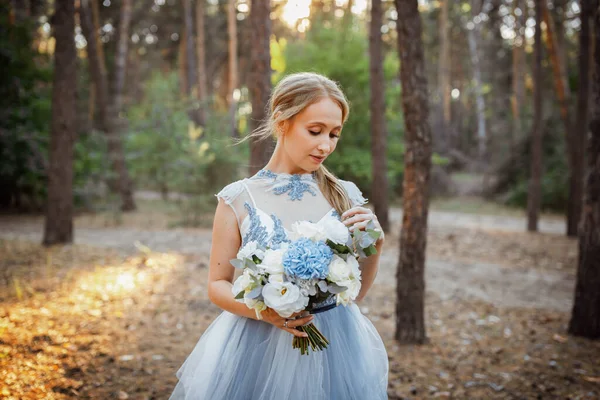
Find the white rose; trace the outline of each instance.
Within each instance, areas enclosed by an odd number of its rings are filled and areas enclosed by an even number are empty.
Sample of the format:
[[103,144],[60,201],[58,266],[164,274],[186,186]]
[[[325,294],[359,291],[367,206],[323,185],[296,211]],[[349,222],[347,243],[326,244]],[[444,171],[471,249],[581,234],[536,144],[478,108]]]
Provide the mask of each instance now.
[[336,218],[331,216],[321,219],[318,225],[321,226],[325,234],[326,238],[337,244],[346,244],[349,238],[349,232],[348,227]]
[[272,283],[283,283],[284,281],[284,275],[282,274],[270,274],[268,280]]
[[292,224],[291,231],[292,235],[292,239],[307,238],[316,241],[325,240],[326,236],[325,232],[322,226],[308,221],[299,221]]
[[260,249],[256,241],[249,242],[240,249],[237,254],[237,258],[242,260],[246,258],[251,259],[254,254],[261,260],[264,256],[264,250]]
[[276,311],[281,316],[286,318],[297,312],[302,311],[308,305],[309,299],[307,296],[303,296],[299,288],[290,282],[285,282],[281,283],[275,282],[269,282],[264,287],[262,292],[265,304]]
[[[331,281],[336,283],[347,280],[350,278],[351,269],[347,262],[337,255],[334,255],[332,260],[329,266],[329,273],[327,278]],[[353,259],[355,257],[349,257]]]
[[[233,285],[232,289],[232,293],[236,296],[242,291],[246,292],[253,289],[256,285],[254,283],[254,276],[252,272],[248,269],[244,269],[243,273],[236,279]],[[243,300],[239,299],[237,300],[243,303]]]
[[287,246],[281,248],[276,250],[270,249],[265,252],[264,257],[258,267],[266,272],[270,274],[282,274],[284,271],[283,263],[283,259],[284,255],[287,250]]
[[336,301],[337,305],[342,304],[346,306],[356,299],[360,291],[361,286],[361,282],[356,279],[352,279],[340,282],[339,285],[347,287],[348,289],[336,295]]
[[349,255],[347,260],[347,264],[350,268],[351,273],[352,277],[356,279],[360,279],[361,277],[361,272],[358,261],[354,256]]

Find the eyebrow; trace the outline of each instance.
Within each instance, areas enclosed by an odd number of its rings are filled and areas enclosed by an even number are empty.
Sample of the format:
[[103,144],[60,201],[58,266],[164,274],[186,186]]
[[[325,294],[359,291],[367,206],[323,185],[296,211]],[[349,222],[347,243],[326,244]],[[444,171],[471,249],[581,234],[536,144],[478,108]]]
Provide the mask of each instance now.
[[[308,125],[318,125],[323,127],[326,128],[328,127],[328,125],[322,122],[316,121],[311,121],[313,122],[308,122]],[[340,129],[343,127],[340,125],[333,127],[332,130],[336,129]]]

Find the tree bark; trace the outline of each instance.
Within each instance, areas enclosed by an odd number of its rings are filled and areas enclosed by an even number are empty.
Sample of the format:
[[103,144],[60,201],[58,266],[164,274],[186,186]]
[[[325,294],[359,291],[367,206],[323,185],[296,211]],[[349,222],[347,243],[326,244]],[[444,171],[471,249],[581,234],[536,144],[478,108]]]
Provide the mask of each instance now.
[[123,90],[127,68],[128,49],[129,39],[129,30],[132,14],[132,0],[122,0],[121,10],[118,30],[117,45],[114,64],[113,93],[113,99],[112,103],[117,114],[121,113],[123,100]]
[[571,96],[570,90],[567,80],[567,72],[565,68],[565,63],[561,54],[564,50],[559,47],[559,43],[556,35],[554,22],[548,10],[546,3],[542,1],[542,10],[544,19],[547,29],[547,41],[554,77],[554,81],[556,92],[558,98],[561,118],[564,126],[568,165],[569,171],[569,192],[567,206],[567,236],[576,236],[579,219],[579,215],[581,208],[583,190],[582,186],[583,182],[583,177],[578,177],[575,172],[576,156],[575,141],[572,128],[572,120],[569,109],[569,104]]
[[200,125],[205,127],[206,123],[207,87],[206,64],[205,31],[205,0],[196,0],[196,49],[198,73],[198,99],[199,105],[198,116]]
[[588,149],[588,172],[586,180],[586,193],[582,216],[582,228],[579,233],[579,260],[573,310],[568,330],[570,334],[595,339],[600,338],[600,278],[600,50],[600,15],[596,0],[594,4],[582,7],[582,20],[588,18],[585,14],[594,14],[595,25],[594,34],[595,45],[593,83],[593,109],[589,127],[591,132]]
[[229,45],[229,58],[228,81],[227,103],[229,110],[231,129],[231,134],[233,138],[238,136],[236,116],[237,106],[237,101],[234,96],[234,92],[238,86],[238,66],[237,43],[237,15],[236,0],[229,0],[227,12]]
[[546,0],[535,0],[535,22],[536,20],[534,40],[534,116],[531,145],[531,154],[530,179],[528,189],[527,209],[528,211],[528,225],[527,227],[529,231],[537,231],[541,198],[542,153],[542,129],[541,125],[542,117],[542,54],[541,31],[541,23],[542,3]]
[[467,36],[469,45],[469,49],[473,70],[473,78],[475,89],[476,110],[477,120],[477,131],[478,157],[479,161],[483,161],[487,153],[487,131],[485,111],[485,100],[483,96],[481,69],[481,63],[479,57],[479,48],[477,40],[480,35],[479,23],[475,21],[475,17],[480,13],[480,9],[475,7],[475,1],[472,1],[472,17],[471,21],[472,25],[467,25]]
[[442,118],[443,122],[442,127],[443,133],[439,136],[443,142],[442,150],[446,153],[451,142],[450,138],[451,116],[451,91],[450,50],[449,9],[448,11],[450,0],[442,0],[440,5],[441,9],[439,30],[440,50],[440,56],[438,67],[438,82],[442,103]]
[[372,156],[373,180],[371,194],[371,200],[374,206],[375,212],[384,231],[389,231],[389,214],[386,152],[387,132],[385,118],[385,81],[383,67],[383,57],[381,31],[383,13],[381,0],[372,0],[369,42],[370,58],[371,120],[372,142]]
[[[271,24],[270,14],[271,10],[269,0],[252,0],[250,17],[251,33],[251,41],[253,48],[251,52],[251,59],[250,78],[248,84],[252,103],[251,130],[255,129],[265,120],[271,88],[271,65],[270,46]],[[273,151],[273,142],[269,140],[258,141],[252,137],[250,144],[250,175],[253,175],[266,165]]]
[[428,122],[429,109],[422,40],[422,29],[417,0],[395,0],[398,17],[398,49],[400,60],[400,76],[402,88],[402,102],[405,124],[405,167],[403,187],[403,218],[400,242],[400,253],[397,274],[397,291],[396,314],[397,320],[395,339],[403,343],[423,343],[427,340],[424,319],[424,303],[425,283],[424,276],[428,210],[429,204],[429,185],[432,153],[431,132]]
[[[110,96],[104,56],[98,34],[99,26],[99,19],[97,13],[97,0],[82,0],[80,6],[80,17],[82,30],[87,42],[88,63],[90,70],[90,75],[95,84],[97,104],[99,127],[106,135],[108,154],[113,176],[108,179],[110,190],[120,195],[121,201],[121,211],[131,211],[136,209],[133,193],[133,189],[126,165],[121,133],[121,125],[119,119],[119,111],[115,107],[114,100]],[[115,68],[115,77],[125,73]],[[123,35],[128,39],[128,32],[122,31],[119,36]]]
[[524,103],[525,95],[525,83],[524,75],[526,66],[525,61],[525,50],[526,38],[525,34],[527,10],[527,5],[526,0],[516,0],[513,13],[515,20],[516,35],[513,47],[512,80],[512,95],[511,102],[513,118],[513,128],[510,137],[510,148],[514,149],[519,140],[523,134],[523,129],[521,109]]
[[571,217],[567,219],[572,226],[568,227],[567,234],[570,236],[578,233],[581,220],[584,192],[585,158],[586,139],[588,135],[589,109],[590,65],[591,26],[590,21],[594,14],[593,5],[590,1],[585,1],[581,3],[581,11],[580,15],[581,25],[580,35],[579,68],[578,98],[576,123],[572,133],[573,149],[573,176],[570,182],[570,192],[573,198]]
[[74,39],[75,25],[75,9],[74,0],[56,0],[55,5],[56,10],[52,20],[56,44],[54,56],[54,74],[52,94],[52,115],[48,173],[48,192],[43,244],[50,245],[61,243],[71,243],[73,239],[73,191],[72,187],[73,177],[73,150],[76,134],[76,51]]

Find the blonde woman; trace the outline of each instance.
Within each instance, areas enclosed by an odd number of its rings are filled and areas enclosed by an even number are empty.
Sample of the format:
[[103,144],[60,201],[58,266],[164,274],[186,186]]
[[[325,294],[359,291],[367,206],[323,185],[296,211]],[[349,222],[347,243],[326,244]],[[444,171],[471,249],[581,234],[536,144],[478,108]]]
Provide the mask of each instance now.
[[[335,296],[318,304],[308,316],[285,319],[269,308],[262,312],[262,319],[258,320],[254,310],[235,300],[232,291],[234,268],[229,262],[246,242],[255,241],[273,248],[288,240],[287,233],[293,223],[302,220],[318,221],[328,215],[337,215],[351,230],[364,229],[370,220],[380,229],[377,219],[370,209],[362,207],[366,202],[358,188],[353,183],[337,179],[322,164],[342,140],[342,128],[348,116],[349,108],[344,95],[336,83],[321,75],[309,73],[287,75],[273,91],[269,105],[270,114],[265,124],[251,135],[276,138],[276,148],[266,167],[254,176],[230,184],[217,194],[219,201],[215,214],[209,272],[208,294],[211,301],[224,310],[205,332],[177,374],[179,380],[171,399],[276,400],[304,399],[317,400],[368,400],[387,399],[388,360],[385,348],[377,331],[355,304],[336,306]],[[306,334],[295,328],[312,321],[330,342],[327,349],[303,355],[291,346],[292,336],[302,336]],[[365,297],[375,278],[384,239],[382,235],[376,244],[378,253],[361,261],[362,285],[357,301]]]

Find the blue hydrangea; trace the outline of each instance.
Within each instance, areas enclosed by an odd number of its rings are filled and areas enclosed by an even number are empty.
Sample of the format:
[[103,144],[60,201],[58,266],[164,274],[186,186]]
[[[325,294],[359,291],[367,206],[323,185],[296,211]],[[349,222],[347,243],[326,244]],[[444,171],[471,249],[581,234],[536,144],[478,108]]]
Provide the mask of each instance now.
[[288,276],[303,279],[325,279],[329,271],[329,264],[333,256],[333,250],[323,242],[315,242],[306,238],[300,238],[290,244],[288,249],[284,255],[283,260],[284,271]]

